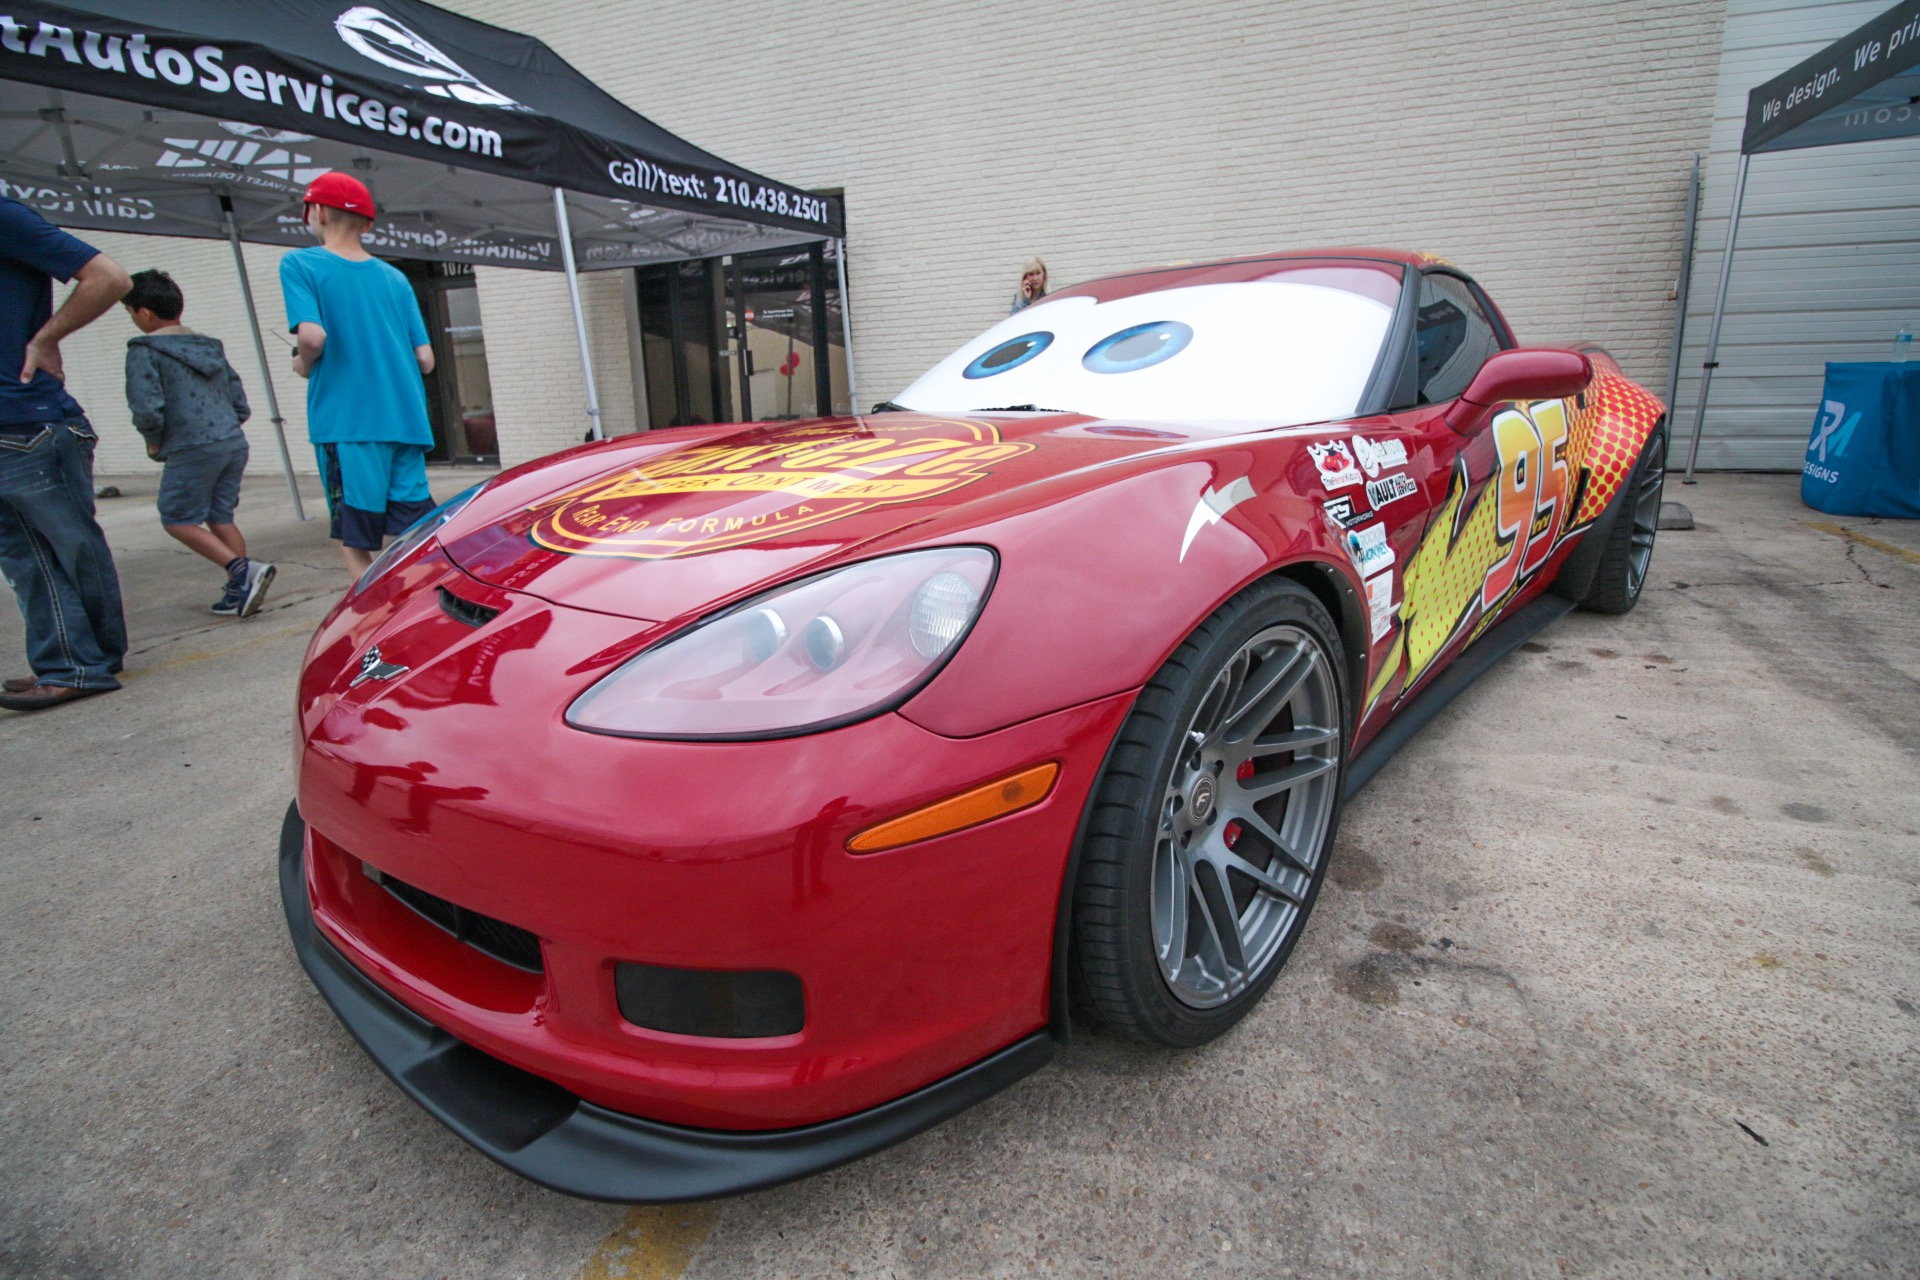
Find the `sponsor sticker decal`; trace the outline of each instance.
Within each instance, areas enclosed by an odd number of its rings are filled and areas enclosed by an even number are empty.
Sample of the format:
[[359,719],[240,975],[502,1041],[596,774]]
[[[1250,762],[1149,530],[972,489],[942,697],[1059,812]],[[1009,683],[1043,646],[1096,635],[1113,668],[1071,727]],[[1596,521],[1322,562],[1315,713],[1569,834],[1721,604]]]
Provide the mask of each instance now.
[[992,423],[955,419],[922,419],[876,432],[842,424],[763,431],[657,456],[615,475],[600,477],[532,507],[528,535],[537,545],[568,554],[659,560],[746,545],[846,518],[879,506],[932,499],[987,477],[990,465],[1031,451],[1032,443],[1003,441]]
[[1407,465],[1408,455],[1404,442],[1396,438],[1375,441],[1357,435],[1352,438],[1352,451],[1368,478],[1374,478],[1387,468]]
[[1344,440],[1308,443],[1308,451],[1318,469],[1323,486],[1329,489],[1348,487],[1362,484],[1362,477],[1355,463],[1351,450]]
[[1386,526],[1380,522],[1348,531],[1346,542],[1349,553],[1361,575],[1366,578],[1395,564],[1395,554],[1387,539]]
[[1366,481],[1366,491],[1370,502],[1376,510],[1402,498],[1415,494],[1418,490],[1417,484],[1405,473],[1392,473],[1375,480]]
[[1351,496],[1339,496],[1323,502],[1323,507],[1329,517],[1345,529],[1352,529],[1372,518],[1372,512],[1357,510]]
[[1394,600],[1393,577],[1392,573],[1383,573],[1366,581],[1366,587],[1368,596],[1371,640],[1377,642],[1389,633],[1393,625],[1396,605]]

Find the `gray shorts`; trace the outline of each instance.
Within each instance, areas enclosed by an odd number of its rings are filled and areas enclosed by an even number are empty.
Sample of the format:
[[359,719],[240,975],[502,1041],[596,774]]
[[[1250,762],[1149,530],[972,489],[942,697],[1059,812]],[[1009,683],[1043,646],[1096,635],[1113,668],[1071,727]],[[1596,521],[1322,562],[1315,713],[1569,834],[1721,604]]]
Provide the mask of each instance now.
[[242,439],[237,445],[226,443],[182,448],[170,451],[165,461],[156,502],[164,525],[232,524],[249,455],[247,443]]

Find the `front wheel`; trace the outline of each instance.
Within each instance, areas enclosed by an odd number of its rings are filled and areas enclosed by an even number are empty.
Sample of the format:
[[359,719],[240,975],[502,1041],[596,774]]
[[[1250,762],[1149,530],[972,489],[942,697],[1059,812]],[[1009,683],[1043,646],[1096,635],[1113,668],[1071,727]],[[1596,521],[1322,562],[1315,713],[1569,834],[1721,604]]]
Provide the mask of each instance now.
[[1222,1034],[1259,1001],[1298,940],[1322,882],[1340,808],[1348,718],[1348,697],[1338,632],[1318,598],[1297,582],[1274,578],[1247,589],[1212,614],[1154,675],[1123,726],[1096,792],[1075,888],[1073,939],[1081,986],[1101,1021],[1134,1038],[1175,1047],[1197,1046]]

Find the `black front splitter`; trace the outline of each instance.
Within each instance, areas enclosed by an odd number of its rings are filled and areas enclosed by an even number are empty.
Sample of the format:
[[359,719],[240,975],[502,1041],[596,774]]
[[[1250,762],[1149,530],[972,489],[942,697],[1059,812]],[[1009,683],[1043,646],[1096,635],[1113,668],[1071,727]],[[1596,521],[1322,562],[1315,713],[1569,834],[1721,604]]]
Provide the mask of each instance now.
[[588,1198],[628,1203],[665,1203],[705,1199],[750,1191],[817,1173],[900,1142],[999,1091],[1049,1062],[1057,1044],[1045,1031],[1035,1033],[940,1081],[867,1111],[803,1128],[748,1132],[695,1129],[638,1118],[597,1106],[546,1080],[475,1049],[416,1015],[362,975],[316,930],[304,880],[304,823],[291,806],[282,829],[279,872],[283,904],[296,954],[321,994],[370,1056],[410,1097],[471,1145],[507,1168],[550,1189]]

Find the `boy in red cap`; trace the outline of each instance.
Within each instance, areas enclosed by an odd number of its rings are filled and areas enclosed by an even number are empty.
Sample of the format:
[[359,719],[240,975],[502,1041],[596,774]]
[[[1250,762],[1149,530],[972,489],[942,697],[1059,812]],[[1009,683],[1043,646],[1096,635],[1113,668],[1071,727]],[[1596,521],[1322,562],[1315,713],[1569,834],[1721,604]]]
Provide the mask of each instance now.
[[304,193],[304,217],[322,244],[285,255],[279,268],[290,330],[297,336],[294,371],[308,381],[309,436],[319,455],[331,519],[331,536],[341,542],[345,563],[357,580],[387,537],[403,531],[433,507],[423,459],[433,442],[422,377],[435,366],[429,339],[412,287],[397,269],[371,256],[361,243],[377,212],[369,190],[351,175],[331,171],[316,178]]

